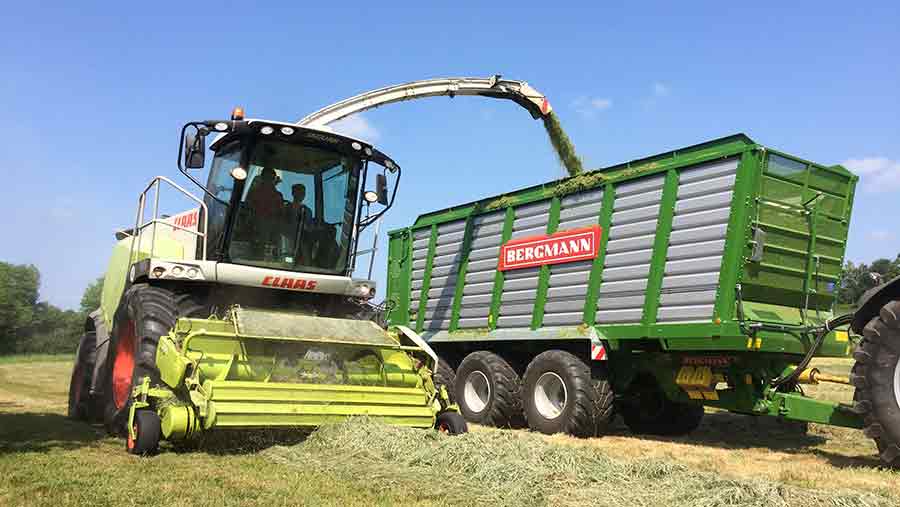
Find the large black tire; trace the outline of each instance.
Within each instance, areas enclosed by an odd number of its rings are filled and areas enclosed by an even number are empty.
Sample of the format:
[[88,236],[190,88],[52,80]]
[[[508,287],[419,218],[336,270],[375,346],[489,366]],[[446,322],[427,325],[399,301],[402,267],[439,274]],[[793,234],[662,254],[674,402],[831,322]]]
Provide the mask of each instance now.
[[695,430],[700,424],[704,415],[703,404],[685,403],[671,401],[654,380],[647,378],[636,380],[629,389],[628,395],[621,405],[620,410],[626,425],[633,433],[640,434],[668,436],[679,436],[688,434]]
[[96,358],[96,337],[94,332],[86,332],[81,338],[75,356],[75,362],[71,376],[68,397],[68,417],[76,420],[93,421],[98,417],[94,396],[90,393],[91,384]]
[[854,399],[856,411],[863,416],[865,425],[864,430],[865,434],[876,442],[883,465],[900,469],[900,301],[891,301],[881,308],[878,316],[874,317],[863,329],[863,339],[854,354],[855,363],[851,373],[851,382],[856,388]]
[[151,385],[160,383],[160,374],[155,362],[158,339],[172,329],[179,318],[204,316],[204,309],[191,294],[178,293],[166,288],[137,283],[125,293],[114,320],[107,363],[107,380],[104,392],[105,401],[104,420],[108,430],[114,434],[125,434],[131,391],[145,377],[149,377]]
[[143,409],[135,411],[133,427],[136,438],[127,437],[126,442],[126,451],[131,454],[142,456],[147,456],[155,454],[158,450],[160,440],[162,435],[160,418],[155,411],[148,409]]
[[512,367],[501,357],[488,351],[477,351],[468,355],[457,368],[455,385],[456,401],[464,418],[470,422],[498,427],[521,428],[525,424],[520,395],[520,377]]
[[442,358],[439,357],[433,376],[433,382],[439,390],[441,386],[445,387],[450,398],[451,402],[455,402],[455,390],[456,374],[452,367]]
[[611,386],[605,376],[599,373],[592,377],[591,368],[581,359],[571,353],[559,350],[548,350],[536,356],[527,367],[524,380],[523,395],[524,410],[528,426],[532,430],[547,434],[564,433],[580,437],[590,437],[602,434],[613,417],[614,409],[614,398]]

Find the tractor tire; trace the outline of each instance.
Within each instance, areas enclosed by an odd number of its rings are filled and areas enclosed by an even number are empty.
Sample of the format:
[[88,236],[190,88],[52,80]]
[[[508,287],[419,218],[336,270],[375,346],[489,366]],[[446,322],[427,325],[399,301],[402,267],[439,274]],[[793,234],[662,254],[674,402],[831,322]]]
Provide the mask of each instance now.
[[120,435],[127,433],[126,425],[133,387],[141,382],[144,377],[149,377],[151,385],[160,383],[160,373],[156,365],[156,350],[160,336],[167,334],[179,318],[204,316],[204,309],[191,294],[178,293],[166,288],[144,284],[136,284],[126,291],[114,320],[107,366],[107,379],[105,397],[104,421],[109,432]]
[[435,426],[436,429],[441,432],[450,435],[460,435],[468,432],[467,424],[464,418],[459,413],[451,411],[439,413],[436,419]]
[[630,389],[631,399],[620,407],[624,422],[631,432],[638,434],[666,436],[679,436],[686,435],[694,431],[700,424],[704,415],[703,404],[683,403],[671,401],[653,380],[637,380]]
[[613,417],[614,409],[614,398],[610,383],[606,378],[592,378],[591,368],[581,359],[571,353],[559,350],[549,350],[540,354],[533,359],[526,369],[523,392],[524,409],[528,427],[532,430],[547,434],[564,433],[579,437],[590,437],[602,434]]
[[438,389],[443,385],[446,389],[451,402],[455,403],[455,391],[456,373],[444,359],[439,357],[433,376],[433,382]]
[[95,404],[95,397],[90,393],[91,384],[96,358],[96,337],[94,332],[86,332],[81,338],[75,356],[75,362],[70,380],[68,396],[68,417],[75,420],[88,421],[93,422],[98,416]]
[[455,398],[463,416],[468,422],[498,427],[521,428],[525,423],[520,394],[520,377],[512,367],[501,357],[488,351],[477,351],[468,355],[461,363],[456,373]]
[[147,409],[140,409],[135,412],[134,419],[133,428],[136,438],[132,439],[129,434],[126,438],[126,449],[129,454],[144,456],[154,455],[158,450],[162,434],[160,417],[155,411]]
[[882,463],[887,467],[900,468],[900,300],[895,300],[884,305],[877,316],[866,325],[863,331],[863,339],[854,354],[855,363],[852,369],[850,379],[855,388],[854,408],[864,419],[864,433],[876,443]]

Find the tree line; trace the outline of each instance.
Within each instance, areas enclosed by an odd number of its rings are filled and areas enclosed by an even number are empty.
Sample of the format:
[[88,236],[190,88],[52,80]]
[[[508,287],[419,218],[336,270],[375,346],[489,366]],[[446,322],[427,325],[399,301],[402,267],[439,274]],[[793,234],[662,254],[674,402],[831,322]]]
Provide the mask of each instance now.
[[878,259],[869,264],[864,263],[856,264],[849,261],[845,263],[840,280],[836,288],[837,303],[854,305],[866,291],[892,279],[900,275],[900,253],[894,260],[883,258]]
[[0,261],[0,354],[73,353],[77,347],[79,338],[83,332],[85,320],[88,314],[99,307],[103,281],[102,276],[90,284],[85,290],[78,310],[63,310],[47,302],[39,300],[40,271],[34,265],[16,265]]
[[[0,354],[71,353],[75,351],[88,314],[99,307],[104,278],[99,278],[86,287],[78,310],[63,310],[45,301],[39,301],[40,273],[34,265],[18,265],[0,262]],[[864,292],[880,284],[900,275],[900,254],[893,260],[882,258],[874,261],[869,264],[846,262],[839,282],[836,287],[837,303],[854,305]]]

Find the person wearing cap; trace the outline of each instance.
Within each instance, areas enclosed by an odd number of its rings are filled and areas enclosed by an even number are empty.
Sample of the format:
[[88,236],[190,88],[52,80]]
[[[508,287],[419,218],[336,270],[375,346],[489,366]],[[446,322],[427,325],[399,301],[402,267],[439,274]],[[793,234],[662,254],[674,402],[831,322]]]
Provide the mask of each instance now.
[[266,167],[254,181],[247,195],[247,201],[249,205],[254,211],[257,217],[266,218],[272,218],[276,213],[280,209],[284,199],[283,194],[276,189],[277,180],[277,176],[273,168]]

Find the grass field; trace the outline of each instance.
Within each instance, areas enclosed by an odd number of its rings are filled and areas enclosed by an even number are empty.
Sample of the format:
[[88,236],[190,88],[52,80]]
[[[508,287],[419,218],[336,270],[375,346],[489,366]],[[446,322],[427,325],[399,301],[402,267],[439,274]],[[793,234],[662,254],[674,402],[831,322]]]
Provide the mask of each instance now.
[[[63,357],[0,358],[0,505],[266,505],[598,505],[695,506],[718,505],[865,506],[900,505],[900,473],[879,469],[874,447],[859,431],[813,425],[805,436],[770,419],[744,417],[720,412],[708,414],[699,430],[687,438],[636,438],[619,425],[605,438],[581,440],[559,435],[548,437],[527,432],[477,428],[464,437],[448,437],[427,431],[386,427],[372,421],[359,420],[322,429],[310,436],[286,433],[276,445],[266,434],[243,439],[223,434],[201,450],[188,451],[166,448],[158,457],[138,458],[125,454],[121,440],[108,437],[102,429],[64,418],[70,362]],[[810,386],[808,394],[847,401],[853,393],[843,386]],[[838,374],[850,368],[847,360],[827,360],[816,365],[823,370]]]

